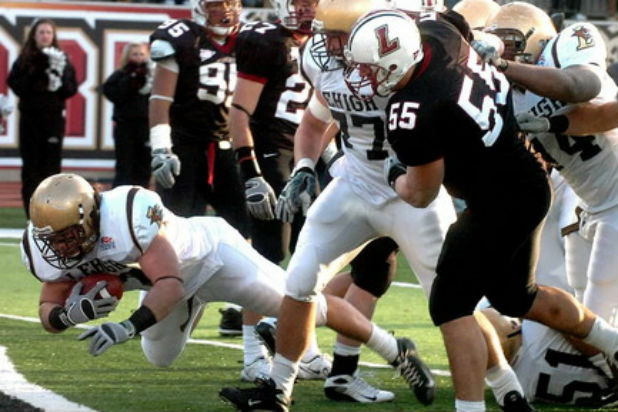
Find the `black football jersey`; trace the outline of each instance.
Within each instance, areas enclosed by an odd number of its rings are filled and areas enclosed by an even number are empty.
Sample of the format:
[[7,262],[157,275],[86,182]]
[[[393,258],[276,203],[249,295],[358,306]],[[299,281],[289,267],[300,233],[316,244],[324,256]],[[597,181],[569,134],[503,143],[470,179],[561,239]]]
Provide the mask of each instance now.
[[455,11],[449,10],[442,12],[430,11],[432,12],[409,11],[405,10],[404,12],[410,17],[417,22],[428,20],[444,21],[449,23],[456,27],[459,32],[466,41],[470,41],[474,39],[473,34],[468,24],[463,16]]
[[174,139],[182,139],[183,143],[200,142],[204,143],[213,140],[227,139],[229,137],[228,114],[236,78],[236,67],[233,54],[237,35],[231,35],[223,45],[212,42],[202,26],[190,20],[171,20],[159,26],[150,36],[150,43],[157,39],[164,40],[170,43],[174,49],[174,56],[179,67],[178,79],[173,102],[170,108],[170,124],[174,131]]
[[[484,64],[460,34],[456,27],[443,21],[422,20],[418,23],[423,44],[424,58],[418,65],[410,82],[390,98],[386,111],[388,122],[388,139],[400,160],[408,166],[418,166],[443,158],[445,166],[444,184],[451,194],[467,201],[469,207],[508,189],[512,182],[520,182],[528,178],[532,180],[537,179],[540,168],[517,135],[509,84],[504,75],[488,64]],[[535,167],[522,167],[522,163],[533,163]]]
[[297,39],[292,32],[280,25],[266,22],[253,22],[242,27],[238,36],[236,50],[236,59],[239,77],[263,83],[264,87],[257,106],[251,119],[251,128],[256,148],[272,146],[290,149],[293,147],[293,135],[299,123],[311,95],[312,88],[300,71],[300,57],[304,43]]

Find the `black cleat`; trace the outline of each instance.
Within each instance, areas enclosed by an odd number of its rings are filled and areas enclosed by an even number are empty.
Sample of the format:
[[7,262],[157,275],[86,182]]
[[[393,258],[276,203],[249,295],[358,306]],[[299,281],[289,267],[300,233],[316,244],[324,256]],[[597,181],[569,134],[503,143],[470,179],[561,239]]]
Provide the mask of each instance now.
[[243,332],[242,331],[242,312],[232,307],[225,309],[219,309],[219,312],[222,314],[219,326],[219,335],[229,337],[232,336],[241,336]]
[[404,337],[397,339],[399,353],[396,359],[391,365],[396,368],[412,389],[416,397],[422,404],[427,405],[431,404],[434,400],[436,387],[435,380],[431,371],[418,356],[415,345],[410,339]]
[[273,325],[267,322],[262,321],[256,325],[255,330],[258,336],[262,341],[272,357],[276,352],[276,326]]
[[288,412],[291,401],[286,397],[280,389],[276,389],[274,381],[270,379],[256,381],[257,387],[241,389],[242,388],[223,388],[218,394],[223,400],[232,404],[241,412],[255,412],[259,411],[280,412]]
[[515,391],[510,391],[505,395],[504,400],[504,405],[501,406],[501,409],[505,412],[535,412],[535,410],[528,402],[523,395]]

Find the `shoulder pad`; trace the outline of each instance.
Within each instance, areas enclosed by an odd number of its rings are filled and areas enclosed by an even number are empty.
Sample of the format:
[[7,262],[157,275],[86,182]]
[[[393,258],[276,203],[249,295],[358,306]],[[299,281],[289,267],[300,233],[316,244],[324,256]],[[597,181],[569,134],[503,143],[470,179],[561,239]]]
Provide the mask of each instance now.
[[165,40],[160,39],[156,39],[151,43],[150,50],[152,60],[162,60],[174,55],[176,52],[174,48],[171,43]]

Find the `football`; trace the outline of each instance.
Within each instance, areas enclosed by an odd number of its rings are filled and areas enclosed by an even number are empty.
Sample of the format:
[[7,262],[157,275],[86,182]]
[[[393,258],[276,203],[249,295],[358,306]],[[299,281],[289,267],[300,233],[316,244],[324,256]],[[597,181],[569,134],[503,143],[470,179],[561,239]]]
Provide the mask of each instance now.
[[123,294],[123,281],[117,276],[109,274],[95,274],[93,275],[89,275],[79,281],[83,284],[81,293],[84,294],[96,286],[97,282],[102,281],[106,281],[108,285],[97,294],[96,298],[105,298],[110,296],[114,296],[120,300]]

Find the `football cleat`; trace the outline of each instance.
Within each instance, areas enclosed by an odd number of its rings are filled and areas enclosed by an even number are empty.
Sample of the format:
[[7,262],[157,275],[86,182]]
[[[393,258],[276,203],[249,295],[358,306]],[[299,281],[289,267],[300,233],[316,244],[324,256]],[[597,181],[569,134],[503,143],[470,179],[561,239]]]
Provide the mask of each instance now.
[[256,325],[255,330],[258,336],[263,343],[269,352],[271,356],[274,356],[276,351],[276,327],[270,323],[262,321]]
[[259,379],[265,380],[269,378],[272,366],[270,360],[261,356],[257,358],[251,363],[245,366],[241,372],[241,381],[254,382]]
[[332,364],[325,354],[318,354],[307,362],[301,360],[298,371],[297,378],[301,380],[322,380],[326,379],[329,375],[332,367]]
[[256,381],[257,387],[241,389],[242,388],[224,388],[219,392],[219,396],[225,401],[233,404],[236,408],[242,412],[255,412],[259,411],[280,412],[288,412],[291,401],[288,397],[286,397],[280,389],[277,389],[273,380],[269,379]]
[[410,339],[404,337],[397,339],[398,349],[399,353],[395,361],[391,363],[397,370],[402,377],[406,380],[416,397],[422,404],[427,405],[431,404],[434,400],[436,387],[433,375],[429,368],[425,365],[418,355],[415,345]]
[[346,401],[364,403],[369,403],[388,402],[393,400],[395,396],[393,392],[381,390],[372,386],[359,376],[359,372],[357,369],[353,375],[339,375],[328,377],[325,382],[324,387],[325,394],[329,399],[337,401]]
[[241,336],[243,332],[242,331],[242,313],[243,312],[231,307],[226,309],[218,309],[221,314],[221,320],[219,326],[219,335],[229,337],[234,336]]
[[527,401],[523,395],[516,391],[510,391],[505,395],[504,400],[504,405],[501,406],[501,409],[505,412],[535,412],[535,410]]

